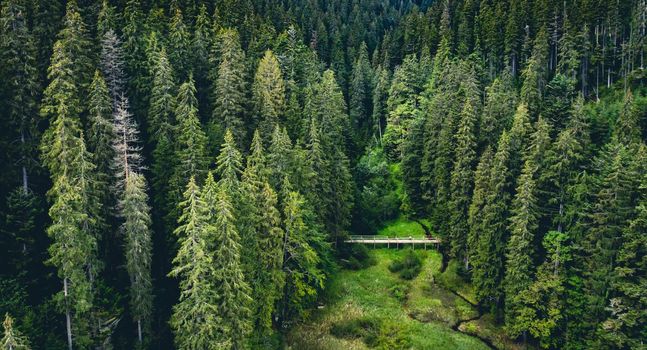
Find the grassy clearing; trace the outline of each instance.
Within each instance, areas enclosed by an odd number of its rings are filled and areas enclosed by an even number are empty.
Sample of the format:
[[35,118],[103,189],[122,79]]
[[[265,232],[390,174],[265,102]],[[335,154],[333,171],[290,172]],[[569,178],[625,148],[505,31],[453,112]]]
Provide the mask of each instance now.
[[[401,216],[396,219],[389,221],[384,225],[384,227],[377,231],[377,235],[392,237],[422,237],[426,234],[423,228],[419,223],[410,220],[404,216]],[[421,220],[425,225],[429,226],[429,222],[426,220]]]
[[[398,349],[485,349],[489,348],[476,338],[451,330],[451,322],[438,315],[420,322],[414,314],[450,315],[452,319],[462,318],[474,311],[459,304],[461,299],[448,292],[441,294],[438,287],[434,288],[432,283],[439,270],[441,257],[436,251],[418,251],[422,259],[421,273],[411,281],[406,281],[389,271],[388,266],[395,260],[402,259],[407,251],[379,249],[370,253],[377,259],[377,264],[368,268],[356,271],[342,270],[331,279],[326,297],[326,305],[310,320],[294,328],[287,337],[287,343],[290,349],[365,349],[369,348]],[[394,286],[403,286],[397,290],[394,294]]]

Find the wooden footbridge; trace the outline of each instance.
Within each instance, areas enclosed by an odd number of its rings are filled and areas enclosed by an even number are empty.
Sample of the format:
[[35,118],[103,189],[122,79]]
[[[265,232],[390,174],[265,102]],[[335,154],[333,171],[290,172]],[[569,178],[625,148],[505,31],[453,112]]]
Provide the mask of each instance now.
[[375,247],[378,245],[384,245],[388,248],[395,247],[393,248],[406,247],[412,247],[414,250],[416,245],[420,246],[421,244],[425,250],[429,244],[437,249],[441,242],[440,239],[428,236],[418,237],[392,237],[373,235],[350,235],[346,241],[346,243],[367,244],[371,244]]

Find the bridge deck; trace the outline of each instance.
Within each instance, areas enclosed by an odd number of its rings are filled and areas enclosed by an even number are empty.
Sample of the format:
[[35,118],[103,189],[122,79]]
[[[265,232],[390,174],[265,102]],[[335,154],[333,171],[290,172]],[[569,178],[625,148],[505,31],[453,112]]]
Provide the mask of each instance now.
[[400,244],[404,246],[409,245],[415,246],[423,244],[426,247],[427,244],[437,245],[441,242],[440,239],[427,237],[392,237],[380,236],[358,235],[352,235],[344,242],[349,243],[360,243],[377,245],[378,244],[386,244],[389,248],[391,244],[398,248]]

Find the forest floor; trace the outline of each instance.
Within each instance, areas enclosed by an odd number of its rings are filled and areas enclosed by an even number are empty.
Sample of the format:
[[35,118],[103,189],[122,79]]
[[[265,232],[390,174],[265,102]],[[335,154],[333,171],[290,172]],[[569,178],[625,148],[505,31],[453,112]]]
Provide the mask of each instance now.
[[[519,349],[523,348],[505,337],[501,328],[495,324],[489,315],[481,315],[475,306],[475,297],[471,285],[458,276],[456,266],[452,261],[441,274],[442,255],[434,250],[415,250],[422,261],[420,273],[412,280],[405,280],[389,270],[389,265],[395,260],[403,259],[409,249],[371,249],[370,254],[377,261],[375,265],[359,270],[341,270],[330,278],[323,304],[307,321],[294,327],[287,336],[288,349],[368,349],[372,348],[389,349]],[[399,219],[390,223],[380,234],[394,236],[399,232],[407,232],[400,235],[424,235],[424,230],[416,223]]]

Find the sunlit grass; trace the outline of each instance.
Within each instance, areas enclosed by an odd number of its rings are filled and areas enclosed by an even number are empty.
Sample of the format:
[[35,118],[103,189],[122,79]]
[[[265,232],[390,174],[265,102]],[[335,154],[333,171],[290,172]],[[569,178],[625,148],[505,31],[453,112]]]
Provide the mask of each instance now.
[[[418,252],[423,258],[422,272],[412,281],[405,281],[389,271],[388,267],[393,260],[402,258],[407,252],[403,250],[378,249],[371,251],[378,263],[368,268],[357,271],[342,270],[331,279],[326,296],[327,303],[322,310],[318,311],[314,318],[295,328],[288,337],[288,343],[292,349],[365,349],[369,347],[360,339],[339,339],[332,335],[330,331],[332,326],[342,321],[362,318],[374,320],[395,330],[398,335],[406,338],[409,347],[413,349],[488,349],[485,345],[477,339],[452,330],[448,323],[439,321],[422,322],[410,317],[411,309],[429,307],[434,305],[444,307],[446,301],[433,295],[432,282],[439,270],[441,257],[437,252],[431,250]],[[404,302],[393,296],[390,291],[393,286],[404,283],[410,286],[407,298]],[[448,309],[439,312],[457,313]],[[448,302],[447,307],[453,307]]]

